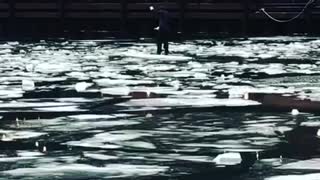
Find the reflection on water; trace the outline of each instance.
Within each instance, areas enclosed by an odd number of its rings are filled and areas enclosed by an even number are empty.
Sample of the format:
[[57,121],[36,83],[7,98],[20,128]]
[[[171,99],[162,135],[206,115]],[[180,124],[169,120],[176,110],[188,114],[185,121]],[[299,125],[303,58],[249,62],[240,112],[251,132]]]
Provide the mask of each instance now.
[[147,42],[121,41],[108,41],[23,42],[3,42],[0,46],[0,100],[0,120],[0,178],[6,179],[196,179],[266,179],[270,180],[287,179],[320,179],[319,161],[320,128],[319,117],[316,113],[302,113],[293,116],[289,111],[280,111],[276,108],[265,110],[259,101],[245,100],[246,93],[279,93],[317,100],[319,92],[319,38],[291,37],[276,37],[272,38],[229,39],[225,40],[192,40],[172,44],[172,53],[183,58],[142,58],[135,55],[155,53],[155,45]]

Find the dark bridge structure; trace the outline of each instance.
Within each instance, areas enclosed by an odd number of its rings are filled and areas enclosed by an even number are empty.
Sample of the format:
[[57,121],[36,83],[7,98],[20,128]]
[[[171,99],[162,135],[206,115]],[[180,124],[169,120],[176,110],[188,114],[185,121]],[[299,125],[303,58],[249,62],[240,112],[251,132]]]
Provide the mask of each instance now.
[[[172,15],[175,32],[181,32],[181,34],[191,34],[199,32],[218,35],[220,34],[239,35],[268,35],[291,34],[295,33],[304,34],[316,34],[320,32],[319,24],[320,16],[320,2],[316,0],[202,0],[103,0],[0,0],[0,33],[1,37],[27,37],[60,36],[91,36],[99,34],[126,35],[130,35],[145,36],[152,35],[153,29],[157,22],[154,14],[149,11],[149,6],[153,5],[154,7],[165,6]],[[285,22],[277,22],[276,19],[280,20]]]

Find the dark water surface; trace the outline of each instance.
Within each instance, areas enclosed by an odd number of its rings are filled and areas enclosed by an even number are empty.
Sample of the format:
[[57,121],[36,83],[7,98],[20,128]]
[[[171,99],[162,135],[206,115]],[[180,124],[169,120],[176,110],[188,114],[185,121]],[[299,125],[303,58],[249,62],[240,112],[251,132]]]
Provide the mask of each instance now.
[[156,51],[154,44],[148,41],[114,40],[93,41],[33,42],[1,42],[0,47],[0,117],[0,179],[232,179],[251,180],[255,179],[278,180],[300,179],[309,180],[320,179],[320,117],[318,113],[302,113],[293,116],[290,111],[265,110],[257,107],[259,102],[244,99],[245,93],[254,92],[277,93],[297,96],[314,100],[320,99],[320,38],[300,37],[274,37],[265,38],[210,40],[191,40],[179,43],[172,43],[170,47],[173,55],[191,57],[192,59],[145,58],[131,57],[141,53],[150,54]]

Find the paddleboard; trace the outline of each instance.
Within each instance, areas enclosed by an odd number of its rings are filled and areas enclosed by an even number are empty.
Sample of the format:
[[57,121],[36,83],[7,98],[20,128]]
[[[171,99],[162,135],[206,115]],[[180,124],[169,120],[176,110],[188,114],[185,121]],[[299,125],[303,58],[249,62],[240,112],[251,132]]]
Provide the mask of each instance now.
[[177,55],[159,55],[151,54],[136,52],[129,52],[121,54],[126,57],[131,57],[135,58],[148,59],[156,60],[169,61],[185,61],[192,60],[192,57]]

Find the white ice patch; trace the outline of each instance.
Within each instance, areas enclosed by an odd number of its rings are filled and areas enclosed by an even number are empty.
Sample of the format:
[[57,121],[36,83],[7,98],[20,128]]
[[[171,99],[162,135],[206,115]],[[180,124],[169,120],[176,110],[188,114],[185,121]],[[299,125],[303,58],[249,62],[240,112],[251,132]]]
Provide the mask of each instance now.
[[130,92],[130,88],[126,86],[122,87],[118,87],[110,88],[103,88],[100,90],[102,94],[116,95],[123,96],[127,96]]
[[48,134],[47,133],[39,132],[28,131],[24,131],[18,130],[20,131],[6,130],[0,130],[0,134],[2,134],[2,138],[0,140],[3,141],[12,141],[18,139],[28,139],[38,137],[44,135]]
[[210,107],[229,106],[231,107],[236,106],[245,106],[260,105],[260,103],[254,101],[239,99],[226,99],[204,98],[162,98],[164,99],[159,98],[155,98],[153,99],[134,99],[127,102],[118,104],[120,106],[141,107],[145,106],[148,107],[167,107],[165,106],[172,107],[183,106],[204,107]]
[[59,125],[47,127],[47,130],[62,131],[76,131],[94,129],[103,128],[121,126],[127,126],[131,125],[140,124],[140,122],[131,120],[115,120],[113,121],[105,119],[106,120],[97,121],[93,121],[89,119],[85,119],[89,121],[84,121],[84,119],[80,120],[82,121],[74,121],[71,123],[67,123]]
[[272,63],[268,65],[269,66],[265,68],[260,70],[260,71],[269,74],[267,75],[283,74],[287,72],[284,69],[284,65],[282,64],[272,64]]
[[53,107],[55,108],[61,106],[65,107],[67,106],[74,105],[74,103],[60,102],[45,102],[33,103],[12,101],[8,103],[4,103],[0,104],[0,108],[9,108],[7,107],[14,108],[27,108],[34,107],[32,108],[41,107]]
[[120,55],[127,57],[131,57],[143,59],[149,59],[165,61],[185,61],[192,60],[192,57],[183,56],[177,55],[156,55],[143,53],[135,51],[129,51]]
[[320,178],[320,173],[315,173],[313,174],[297,175],[289,175],[275,176],[264,179],[266,180],[319,180]]
[[98,160],[112,160],[117,159],[120,157],[108,155],[95,153],[87,152],[83,152],[84,157]]
[[[303,170],[320,170],[320,160],[319,158],[316,158],[312,159],[306,160],[290,163],[277,167],[275,168],[278,169],[286,169]],[[320,176],[319,177],[320,179]]]
[[220,154],[212,161],[214,162],[218,165],[236,165],[241,163],[242,161],[242,159],[240,153],[223,153],[225,154]]
[[70,164],[66,165],[58,164],[44,164],[38,167],[32,168],[20,168],[1,172],[3,174],[8,175],[16,177],[36,177],[61,176],[66,178],[70,178],[77,174],[77,177],[87,177],[91,175],[93,176],[98,175],[104,175],[108,178],[119,178],[124,177],[143,176],[154,175],[165,171],[169,168],[162,166],[135,165],[115,164],[109,164],[105,166],[99,167],[89,165],[81,164]]
[[144,84],[154,84],[154,81],[150,80],[132,80],[118,79],[120,80],[112,79],[97,79],[99,80],[94,80],[94,82],[95,82],[100,86],[106,87],[119,86],[135,85]]
[[153,144],[149,142],[137,141],[126,141],[124,142],[118,143],[124,146],[139,148],[148,149],[156,149],[156,146]]
[[82,111],[86,111],[82,109],[81,109],[77,106],[59,106],[61,107],[56,107],[40,108],[34,108],[35,110],[44,111],[59,112],[59,111],[64,112]]
[[93,85],[93,83],[81,82],[77,83],[75,85],[75,90],[78,92],[83,92],[87,90],[87,88],[88,88]]
[[88,120],[105,119],[120,118],[124,118],[132,116],[133,115],[127,114],[122,114],[106,115],[90,114],[85,114],[81,115],[77,115],[69,116],[70,118],[74,118],[80,120]]
[[93,147],[98,147],[104,149],[110,149],[119,148],[125,146],[143,148],[151,149],[155,149],[155,147],[152,143],[139,141],[140,140],[134,141],[136,139],[152,135],[147,133],[136,131],[131,131],[127,130],[129,131],[116,131],[108,132],[97,134],[91,138],[83,139],[79,141],[70,141],[65,144],[67,144],[72,146]]

